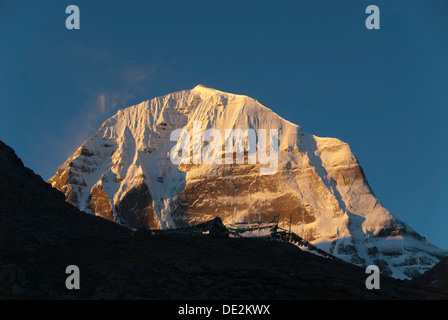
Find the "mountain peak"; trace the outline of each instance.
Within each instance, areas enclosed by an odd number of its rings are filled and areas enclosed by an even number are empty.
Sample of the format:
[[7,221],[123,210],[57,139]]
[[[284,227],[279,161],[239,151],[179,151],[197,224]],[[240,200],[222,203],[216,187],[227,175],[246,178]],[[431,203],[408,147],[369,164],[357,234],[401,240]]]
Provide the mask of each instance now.
[[[280,117],[274,112],[248,96],[227,93],[200,84],[192,89],[168,94],[119,111],[82,145],[82,149],[66,161],[49,181],[56,188],[64,192],[67,200],[82,210],[134,228],[145,226],[155,229],[177,228],[208,220],[219,215],[225,225],[252,220],[270,221],[280,215],[279,225],[292,231],[331,254],[358,265],[378,264],[384,273],[402,278],[410,278],[430,268],[446,253],[428,243],[410,227],[394,217],[375,196],[368,183],[363,171],[348,144],[334,138],[321,138],[303,132],[300,127]],[[260,157],[260,143],[256,144],[258,161],[250,163],[246,157],[249,150],[242,136],[239,144],[234,144],[233,155],[244,150],[243,161],[228,163],[202,163],[203,151],[211,145],[194,133],[199,122],[201,126],[195,131],[201,134],[207,129],[215,129],[223,135],[227,129],[238,129],[242,132],[266,132],[277,129],[278,157],[273,175],[260,176],[261,169],[271,166]],[[170,160],[170,153],[177,142],[171,139],[171,133],[182,128],[191,138],[188,149],[201,148],[199,161],[175,164]],[[222,158],[222,148],[213,149],[213,160]]]
[[201,84],[198,84],[197,86],[192,89],[195,90],[210,90],[217,91],[216,89],[210,88]]
[[235,96],[235,94],[221,91],[213,88],[211,88],[201,84],[196,85],[191,91],[196,93],[203,94],[208,96],[209,95],[221,94],[226,95],[231,95]]

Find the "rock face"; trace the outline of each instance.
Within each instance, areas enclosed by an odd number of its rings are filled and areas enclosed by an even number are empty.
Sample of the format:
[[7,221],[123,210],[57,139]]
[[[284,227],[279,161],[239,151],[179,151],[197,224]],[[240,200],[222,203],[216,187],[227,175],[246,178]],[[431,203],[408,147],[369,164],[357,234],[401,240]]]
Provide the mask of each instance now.
[[[357,160],[346,143],[334,138],[322,138],[303,132],[302,128],[285,120],[250,97],[227,93],[197,85],[194,89],[177,92],[153,99],[122,110],[105,122],[58,170],[48,182],[65,194],[66,200],[80,209],[130,227],[173,228],[206,221],[219,215],[225,224],[253,220],[272,220],[275,215],[280,215],[280,226],[288,228],[291,220],[291,230],[326,251],[343,259],[358,265],[376,264],[383,273],[399,278],[412,278],[429,269],[448,253],[429,243],[410,227],[390,214],[374,195]],[[225,134],[227,129],[241,129],[244,134],[249,129],[256,131],[256,162],[250,161],[252,154],[250,135],[244,136],[229,149],[225,148],[234,138]],[[191,158],[177,164],[171,160],[175,153],[170,153],[177,143],[184,142]],[[278,163],[268,157],[275,154],[262,139],[263,129],[267,134],[266,142],[278,146]],[[214,147],[220,136],[208,139],[209,128],[217,130],[221,135],[222,147]],[[191,140],[176,136],[170,138],[176,129],[185,129]],[[222,164],[206,163],[207,156],[213,160],[221,160]],[[269,136],[270,130],[277,130],[277,135]],[[196,161],[199,149],[202,162]],[[241,154],[243,159],[243,164],[237,162]],[[225,162],[226,156],[234,161]]]

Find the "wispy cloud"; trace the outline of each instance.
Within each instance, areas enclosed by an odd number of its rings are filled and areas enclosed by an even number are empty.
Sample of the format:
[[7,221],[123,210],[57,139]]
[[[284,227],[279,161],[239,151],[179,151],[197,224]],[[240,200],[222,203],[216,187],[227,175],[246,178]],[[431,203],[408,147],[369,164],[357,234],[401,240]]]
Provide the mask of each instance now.
[[113,112],[123,107],[127,106],[130,101],[136,99],[136,95],[132,93],[123,93],[111,91],[112,92],[94,93],[92,97],[88,103],[89,111],[86,116],[86,119],[90,122],[95,122],[102,119],[105,120],[104,118],[109,115]]
[[147,93],[150,85],[155,78],[157,67],[154,65],[139,65],[135,63],[126,62],[121,66],[111,71],[111,77],[113,77],[113,84],[110,89],[94,90],[90,90],[89,93],[88,104],[94,107],[90,109],[87,118],[90,120],[95,120],[99,117],[103,117],[120,108],[126,107],[130,102]]
[[[150,98],[149,93],[158,76],[170,68],[166,61],[156,58],[139,59],[124,57],[107,48],[98,47],[81,44],[70,44],[63,48],[61,53],[69,57],[80,66],[77,73],[72,75],[80,95],[84,97],[84,101],[79,107],[78,115],[72,118],[71,122],[66,125],[67,129],[70,133],[70,144],[75,143],[77,147],[99,128],[101,124],[120,109]],[[76,132],[74,139],[72,132]]]
[[104,94],[100,94],[98,97],[97,106],[98,104],[101,113],[104,114],[105,114],[106,108],[106,95]]
[[124,68],[124,72],[126,75],[126,81],[127,85],[134,85],[147,81],[150,77],[154,75],[157,69],[156,65],[148,65],[142,66],[137,65],[134,63],[130,63],[128,62]]
[[148,63],[144,64],[129,60],[116,64],[107,66],[106,70],[101,71],[105,73],[103,77],[106,83],[95,83],[85,86],[86,96],[86,100],[84,108],[85,112],[84,129],[79,130],[83,139],[97,130],[101,123],[120,109],[130,106],[131,104],[141,102],[137,100],[140,96],[142,100],[149,98],[147,95],[151,84],[155,81],[158,69],[157,64]]

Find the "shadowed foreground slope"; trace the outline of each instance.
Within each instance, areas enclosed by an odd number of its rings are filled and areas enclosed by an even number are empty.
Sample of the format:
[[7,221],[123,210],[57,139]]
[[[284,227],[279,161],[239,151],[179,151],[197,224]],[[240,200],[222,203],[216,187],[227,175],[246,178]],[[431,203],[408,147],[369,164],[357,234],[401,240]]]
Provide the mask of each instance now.
[[[381,276],[381,290],[370,291],[365,288],[366,275],[363,269],[345,262],[326,259],[301,250],[291,244],[258,239],[216,238],[205,236],[195,236],[189,233],[130,236],[129,230],[101,218],[83,213],[65,202],[63,194],[53,189],[29,169],[25,168],[12,149],[0,142],[0,241],[2,248],[0,252],[0,298],[5,299],[408,299],[446,299],[448,296],[416,287],[410,282]],[[81,275],[81,290],[68,290],[65,286],[67,265],[78,265]]]

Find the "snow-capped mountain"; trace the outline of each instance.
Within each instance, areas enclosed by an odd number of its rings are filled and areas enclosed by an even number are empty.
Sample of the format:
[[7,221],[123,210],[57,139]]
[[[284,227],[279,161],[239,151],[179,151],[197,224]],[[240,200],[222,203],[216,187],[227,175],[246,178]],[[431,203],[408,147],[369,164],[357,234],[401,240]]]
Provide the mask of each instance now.
[[[227,93],[197,85],[194,89],[169,94],[121,110],[108,120],[63,164],[49,181],[54,187],[64,192],[68,201],[80,209],[134,228],[144,225],[154,229],[179,227],[209,220],[219,215],[225,224],[253,220],[271,221],[275,215],[280,215],[280,224],[287,228],[292,220],[292,231],[331,254],[358,265],[376,264],[383,273],[399,278],[411,278],[429,269],[448,253],[431,244],[407,225],[393,216],[381,204],[372,191],[360,166],[348,144],[334,138],[322,138],[303,132],[302,128],[282,118],[250,97]],[[261,174],[270,164],[248,161],[251,156],[248,137],[244,139],[244,164],[237,164],[238,143],[230,152],[234,163],[210,164],[194,161],[197,147],[204,152],[216,140],[205,140],[203,135],[209,128],[218,130],[226,142],[226,129],[255,130],[267,130],[267,141],[278,146],[278,161],[270,174]],[[177,129],[184,129],[192,139],[188,147],[192,161],[175,164],[172,160],[172,149],[182,138],[172,140],[171,134]],[[223,159],[227,150],[223,147],[220,152],[214,152],[212,157]],[[262,151],[263,147],[258,136],[257,151]],[[270,138],[269,133],[273,128],[278,135]]]

